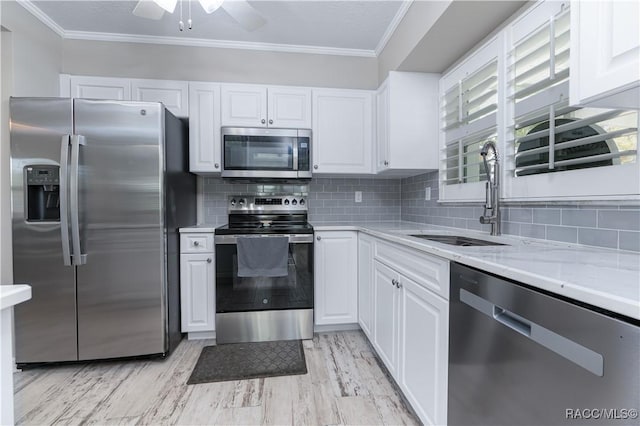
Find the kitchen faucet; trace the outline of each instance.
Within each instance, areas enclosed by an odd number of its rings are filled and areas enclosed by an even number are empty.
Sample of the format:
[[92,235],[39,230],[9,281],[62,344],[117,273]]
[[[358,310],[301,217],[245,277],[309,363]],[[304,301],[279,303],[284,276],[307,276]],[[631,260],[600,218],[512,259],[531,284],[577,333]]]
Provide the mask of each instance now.
[[[481,149],[480,154],[482,157],[487,176],[486,189],[486,196],[483,215],[479,218],[480,224],[491,224],[491,231],[489,235],[496,236],[501,234],[500,227],[501,216],[499,206],[499,184],[500,168],[497,150],[494,142],[490,141],[485,143]],[[487,160],[489,149],[493,149],[494,159],[493,179]]]

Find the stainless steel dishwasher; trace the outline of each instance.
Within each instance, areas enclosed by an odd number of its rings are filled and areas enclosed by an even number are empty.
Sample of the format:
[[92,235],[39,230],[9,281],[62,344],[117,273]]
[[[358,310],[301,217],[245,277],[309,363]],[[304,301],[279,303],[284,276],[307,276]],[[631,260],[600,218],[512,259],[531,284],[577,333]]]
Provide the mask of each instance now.
[[637,416],[640,403],[640,333],[639,322],[538,291],[518,283],[452,262],[451,266],[448,395],[448,425],[591,425],[602,424],[613,425],[640,424]]

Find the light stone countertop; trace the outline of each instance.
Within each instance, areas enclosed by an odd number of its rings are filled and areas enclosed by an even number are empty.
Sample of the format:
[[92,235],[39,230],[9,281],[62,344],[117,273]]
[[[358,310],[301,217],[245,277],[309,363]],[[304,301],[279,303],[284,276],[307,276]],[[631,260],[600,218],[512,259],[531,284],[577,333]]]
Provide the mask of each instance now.
[[[640,319],[640,253],[607,249],[512,236],[491,237],[487,233],[432,225],[398,221],[390,222],[311,222],[315,231],[329,231],[348,230],[364,232],[373,236],[511,279],[563,296],[609,310],[636,319]],[[448,235],[460,235],[509,244],[505,246],[460,247],[412,237],[408,234],[428,233]],[[218,225],[207,224],[180,229],[180,232],[213,232]]]
[[[557,294],[640,320],[640,253],[600,248],[510,236],[491,237],[486,233],[407,222],[349,223],[312,223],[315,231],[355,230],[431,254],[508,278]],[[408,235],[423,233],[466,236],[510,244],[505,246],[460,247],[412,237]]]
[[32,294],[31,290],[31,286],[22,284],[16,285],[0,285],[0,311],[28,300],[31,299]]

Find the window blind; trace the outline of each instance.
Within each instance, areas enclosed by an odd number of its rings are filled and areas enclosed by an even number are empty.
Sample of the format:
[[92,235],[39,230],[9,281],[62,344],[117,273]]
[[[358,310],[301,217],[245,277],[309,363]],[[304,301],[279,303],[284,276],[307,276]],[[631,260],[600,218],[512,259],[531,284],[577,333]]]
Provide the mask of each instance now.
[[452,141],[446,144],[445,152],[446,160],[446,172],[443,180],[445,185],[460,184],[474,182],[486,181],[487,177],[480,151],[485,142],[491,141],[496,142],[497,138],[496,127],[480,133],[472,135]]

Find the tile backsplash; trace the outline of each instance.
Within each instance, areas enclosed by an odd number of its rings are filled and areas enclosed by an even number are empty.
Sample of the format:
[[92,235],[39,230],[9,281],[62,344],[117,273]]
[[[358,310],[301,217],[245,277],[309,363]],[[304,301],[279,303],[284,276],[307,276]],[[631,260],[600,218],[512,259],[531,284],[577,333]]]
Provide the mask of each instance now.
[[[527,237],[636,251],[640,251],[640,204],[582,202],[566,203],[558,204],[502,203],[502,233]],[[431,172],[401,180],[402,199],[401,220],[467,229],[489,231],[490,225],[481,225],[477,219],[483,214],[482,203],[446,204],[438,203],[438,172]],[[431,200],[425,201],[425,187],[431,187]]]
[[[401,181],[397,179],[345,178],[335,178],[315,177],[306,185],[289,185],[250,184],[230,182],[216,177],[205,177],[202,182],[203,204],[202,222],[212,224],[223,224],[227,222],[227,202],[229,195],[250,194],[263,194],[286,193],[307,194],[310,221],[321,222],[365,221],[399,221],[401,214]],[[355,191],[362,191],[362,202],[355,203]]]
[[[227,222],[227,200],[229,195],[286,193],[305,194],[308,200],[310,222],[406,221],[475,230],[489,231],[490,225],[481,225],[477,219],[484,213],[480,203],[438,204],[438,171],[403,179],[343,178],[315,177],[307,184],[289,184],[279,185],[236,183],[213,177],[202,178],[202,223],[219,225]],[[640,251],[640,204],[567,202],[562,204],[502,203],[502,233],[534,238],[635,251]],[[431,200],[425,200],[425,187],[431,187]],[[362,191],[361,203],[355,203],[355,191]]]

